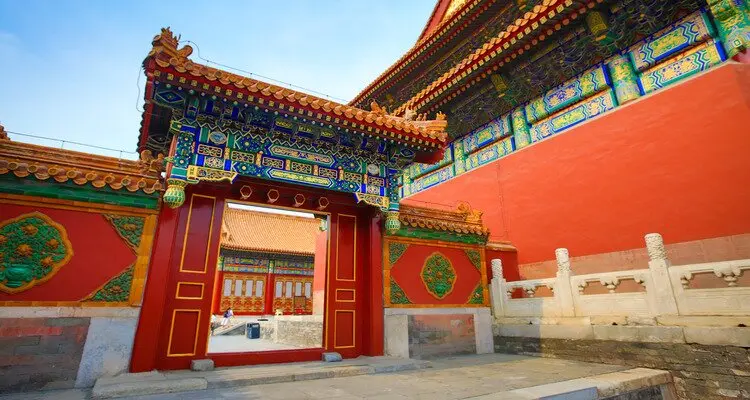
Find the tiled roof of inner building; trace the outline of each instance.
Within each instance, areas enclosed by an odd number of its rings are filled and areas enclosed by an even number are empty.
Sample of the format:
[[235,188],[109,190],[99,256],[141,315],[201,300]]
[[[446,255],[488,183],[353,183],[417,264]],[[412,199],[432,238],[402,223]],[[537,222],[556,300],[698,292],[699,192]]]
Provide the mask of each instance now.
[[[469,0],[452,15],[439,23],[438,26],[432,29],[427,33],[423,32],[416,44],[356,96],[349,104],[356,104],[362,101],[395,77],[411,64],[424,55],[442,39],[456,35],[463,28],[468,25],[468,21],[464,21],[467,17],[476,18],[487,7],[478,7],[483,3],[492,3],[485,0]],[[434,15],[441,2],[438,2],[433,13],[428,21],[428,26]],[[477,9],[479,12],[474,13]]]
[[[509,48],[527,35],[539,34],[532,44],[540,41],[568,23],[567,18],[562,24],[555,22],[551,28],[546,26],[567,9],[575,4],[578,8],[578,13],[582,14],[602,0],[592,0],[584,5],[580,5],[581,0],[542,0],[542,2],[516,21],[495,37],[491,39],[396,109],[393,114],[398,115],[408,109],[417,111],[452,87],[458,87],[464,90],[472,84],[479,81],[480,77],[473,78],[466,84],[465,79],[478,69],[493,60],[504,57],[507,61],[524,52],[525,48],[515,49]],[[573,11],[571,18],[578,15]],[[494,69],[500,66],[495,64]],[[528,49],[532,46],[527,44]]]
[[[167,81],[173,74],[181,74],[180,79],[202,78],[210,82],[206,89],[231,100],[245,101],[257,98],[259,103],[276,104],[282,108],[292,110],[297,109],[309,111],[310,115],[319,114],[328,122],[361,129],[397,140],[423,143],[434,146],[446,144],[447,138],[445,131],[446,122],[443,115],[439,115],[435,120],[411,120],[401,117],[390,115],[378,106],[369,111],[314,96],[194,62],[188,58],[192,52],[192,48],[188,45],[178,49],[178,40],[167,27],[153,39],[153,47],[144,64],[152,59],[158,67],[165,69]],[[174,84],[179,84],[180,80],[173,76]],[[200,89],[200,86],[194,85],[190,89]]]
[[303,255],[314,255],[317,236],[320,232],[320,221],[315,218],[308,218],[227,208],[222,222],[221,247],[226,249],[290,254]]

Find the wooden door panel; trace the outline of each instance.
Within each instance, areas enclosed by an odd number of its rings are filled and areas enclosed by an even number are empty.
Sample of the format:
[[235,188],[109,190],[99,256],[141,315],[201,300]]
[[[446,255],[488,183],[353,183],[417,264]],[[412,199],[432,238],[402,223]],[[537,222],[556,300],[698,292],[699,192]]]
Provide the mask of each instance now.
[[214,276],[214,266],[216,262],[217,250],[212,242],[218,239],[218,229],[221,219],[223,202],[215,197],[198,194],[189,194],[186,209],[180,211],[187,214],[184,218],[184,227],[174,242],[182,244],[173,249],[173,273],[165,290],[166,300],[163,326],[166,330],[166,344],[163,340],[157,359],[157,364],[160,369],[188,368],[190,360],[205,354],[207,343],[200,339],[207,337],[208,325],[212,295],[210,290]]
[[333,253],[330,259],[327,296],[328,298],[326,347],[331,351],[339,352],[345,357],[355,357],[362,354],[362,317],[360,302],[357,295],[362,284],[362,251],[357,246],[365,242],[361,236],[359,226],[364,220],[356,215],[340,213],[332,216],[331,231],[332,248]]

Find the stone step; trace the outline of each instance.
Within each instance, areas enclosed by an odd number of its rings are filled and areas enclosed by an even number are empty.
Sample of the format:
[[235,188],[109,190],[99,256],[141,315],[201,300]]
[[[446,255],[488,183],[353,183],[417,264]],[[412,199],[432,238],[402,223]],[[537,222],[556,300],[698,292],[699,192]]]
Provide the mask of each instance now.
[[595,400],[603,399],[607,400],[653,398],[668,400],[676,399],[670,373],[666,371],[644,368],[635,368],[628,370],[597,375],[576,379],[508,391],[473,397],[472,400]]
[[92,398],[103,399],[131,396],[162,394],[209,389],[321,379],[412,370],[426,368],[429,363],[425,361],[387,357],[362,357],[334,363],[312,362],[243,367],[223,368],[212,371],[184,371],[125,374],[114,378],[99,378],[92,390]]
[[219,327],[214,330],[214,336],[225,335],[245,335],[245,323],[241,322],[242,323],[234,323]]

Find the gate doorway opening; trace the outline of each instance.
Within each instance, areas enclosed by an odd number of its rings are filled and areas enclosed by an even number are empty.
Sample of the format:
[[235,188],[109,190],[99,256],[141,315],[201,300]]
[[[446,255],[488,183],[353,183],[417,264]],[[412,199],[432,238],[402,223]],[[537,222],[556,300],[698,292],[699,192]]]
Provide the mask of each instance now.
[[323,347],[326,272],[328,264],[328,214],[305,212],[227,201],[224,209],[216,268],[208,352],[209,356],[214,353],[253,352],[281,350],[293,350]]

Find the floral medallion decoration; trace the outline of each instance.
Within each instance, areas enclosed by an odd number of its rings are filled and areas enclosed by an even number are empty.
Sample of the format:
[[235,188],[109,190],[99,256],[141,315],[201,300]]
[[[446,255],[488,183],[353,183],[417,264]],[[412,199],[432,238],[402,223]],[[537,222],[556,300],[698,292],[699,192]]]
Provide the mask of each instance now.
[[103,215],[113,226],[117,232],[128,244],[136,253],[139,247],[144,225],[144,218],[142,217],[115,215]]
[[429,293],[438,299],[444,299],[453,289],[456,278],[455,271],[450,261],[444,255],[439,252],[435,252],[427,258],[421,272],[421,277],[423,282]]
[[479,251],[472,249],[465,249],[465,252],[470,261],[475,267],[476,268],[481,271],[482,270],[482,266],[481,255]]
[[472,293],[467,303],[470,304],[483,304],[485,303],[484,298],[484,292],[482,283],[480,282]]
[[388,247],[389,251],[389,261],[392,267],[396,263],[398,259],[402,256],[407,249],[409,244],[397,242],[390,242]]
[[73,250],[64,227],[50,219],[47,215],[37,212],[32,212],[4,221],[0,223],[0,290],[9,293],[15,293],[27,290],[50,279],[69,261],[73,254]]
[[92,294],[87,300],[97,302],[124,302],[128,301],[132,283],[134,266],[131,266],[114,278],[109,281],[102,287]]
[[396,282],[392,277],[390,283],[390,304],[411,304],[411,302],[408,298],[403,290]]

